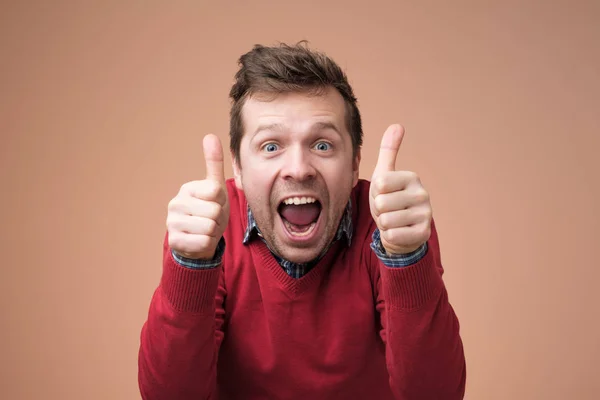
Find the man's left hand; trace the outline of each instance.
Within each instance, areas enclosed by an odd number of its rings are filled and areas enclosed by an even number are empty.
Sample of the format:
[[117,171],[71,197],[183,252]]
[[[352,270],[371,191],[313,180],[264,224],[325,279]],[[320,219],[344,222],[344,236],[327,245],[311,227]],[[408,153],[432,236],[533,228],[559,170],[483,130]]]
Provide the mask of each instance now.
[[382,244],[388,254],[406,254],[416,250],[430,238],[431,230],[432,210],[428,193],[422,185],[418,175],[409,171],[397,171],[395,167],[396,160],[404,135],[404,128],[399,125],[391,125],[385,132],[382,139],[378,160],[371,180],[370,193],[370,205],[371,213],[379,229]]

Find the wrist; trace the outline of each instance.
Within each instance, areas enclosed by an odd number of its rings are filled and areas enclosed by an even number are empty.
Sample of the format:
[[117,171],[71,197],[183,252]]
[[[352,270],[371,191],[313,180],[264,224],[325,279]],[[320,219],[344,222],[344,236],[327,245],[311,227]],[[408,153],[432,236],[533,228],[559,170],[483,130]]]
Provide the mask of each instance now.
[[387,243],[383,237],[380,237],[381,244],[381,248],[382,252],[389,256],[404,256],[409,255],[413,253],[422,247],[424,243],[420,243],[412,246],[395,246]]
[[215,250],[210,257],[196,258],[190,258],[190,256],[196,256],[192,254],[182,255],[174,250],[171,250],[173,257],[177,263],[183,266],[194,269],[200,268],[203,269],[210,268],[214,268],[221,264],[226,245],[223,236],[219,241]]
[[193,253],[181,252],[174,249],[173,250],[176,256],[189,260],[202,262],[200,261],[209,261],[213,259],[215,255],[216,251],[216,246],[215,249],[211,251],[208,251],[200,253]]

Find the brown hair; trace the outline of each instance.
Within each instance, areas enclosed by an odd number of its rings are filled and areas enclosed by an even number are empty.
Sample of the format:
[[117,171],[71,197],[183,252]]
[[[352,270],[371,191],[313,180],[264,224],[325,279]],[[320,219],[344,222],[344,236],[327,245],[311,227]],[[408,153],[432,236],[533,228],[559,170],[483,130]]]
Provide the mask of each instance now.
[[344,98],[346,106],[346,124],[351,137],[354,155],[362,145],[363,132],[360,113],[357,106],[357,100],[345,74],[337,64],[325,54],[308,49],[304,40],[293,46],[282,44],[278,46],[268,47],[261,45],[255,45],[253,49],[240,57],[239,62],[240,68],[235,76],[235,82],[232,87],[229,95],[232,101],[230,113],[230,149],[239,164],[240,145],[243,133],[243,125],[241,113],[244,102],[250,96],[254,94],[277,94],[286,92],[307,91],[317,94],[329,87],[335,88]]

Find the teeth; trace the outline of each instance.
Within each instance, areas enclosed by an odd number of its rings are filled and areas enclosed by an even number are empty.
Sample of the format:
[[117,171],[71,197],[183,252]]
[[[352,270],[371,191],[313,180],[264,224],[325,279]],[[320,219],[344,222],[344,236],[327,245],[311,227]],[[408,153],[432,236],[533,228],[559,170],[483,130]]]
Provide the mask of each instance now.
[[295,205],[312,203],[316,202],[316,199],[312,197],[293,197],[283,200],[284,204],[289,205],[293,204]]

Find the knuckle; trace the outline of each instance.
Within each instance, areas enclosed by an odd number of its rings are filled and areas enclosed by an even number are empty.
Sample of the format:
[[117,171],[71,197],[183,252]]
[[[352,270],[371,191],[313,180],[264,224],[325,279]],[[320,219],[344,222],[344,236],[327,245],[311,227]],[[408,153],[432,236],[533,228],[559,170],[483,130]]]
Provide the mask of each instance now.
[[179,196],[176,196],[169,201],[167,208],[170,211],[174,211],[178,209],[179,209],[180,204],[180,200]]
[[409,182],[419,182],[419,178],[416,172],[412,171],[404,171],[404,174],[403,172],[405,179]]
[[207,179],[205,182],[205,191],[206,195],[212,199],[216,199],[219,195],[219,193],[221,189],[219,182],[216,181],[211,179]]
[[381,214],[378,219],[379,221],[379,227],[383,230],[387,230],[390,228],[389,223],[389,215],[386,213],[382,214]]
[[174,218],[172,214],[170,214],[167,216],[166,223],[166,227],[169,232],[173,231],[175,227],[175,225]]
[[211,199],[213,195],[213,181],[209,180],[202,180],[198,181],[192,181],[185,184],[185,190],[183,191],[187,196],[197,198],[207,199]]
[[216,233],[217,231],[217,226],[218,226],[215,220],[211,219],[208,219],[206,222],[206,230],[208,235],[212,235]]
[[195,251],[199,252],[203,252],[210,248],[211,246],[211,237],[204,235],[202,235],[197,238],[197,242],[196,244],[197,248]]
[[192,235],[181,233],[175,234],[169,238],[169,246],[174,250],[184,255],[190,255],[203,252],[210,248],[210,244],[211,238],[205,235]]
[[213,222],[217,220],[220,217],[222,209],[221,205],[217,203],[211,202],[210,205],[208,212],[209,212],[208,218],[212,220]]
[[420,188],[416,191],[415,196],[416,198],[419,203],[425,203],[429,201],[429,195],[427,191],[423,188]]
[[428,229],[427,228],[424,224],[413,228],[410,233],[410,244],[415,244],[422,243],[427,240],[428,236],[427,233]]
[[192,193],[195,188],[197,187],[198,183],[198,181],[191,181],[184,183],[180,188],[179,194],[180,193]]
[[379,193],[385,192],[387,188],[387,180],[384,174],[377,176],[374,183],[375,185],[376,192]]
[[[432,218],[432,212],[431,208],[426,208],[424,212],[423,211],[423,216],[426,221],[427,221],[428,225]],[[430,227],[429,228],[430,230]]]
[[393,243],[395,238],[394,237],[394,231],[391,229],[381,233],[381,236],[386,240],[391,243]]
[[429,239],[431,234],[431,228],[430,224],[424,224],[424,226],[421,230],[421,238],[425,241]]
[[388,230],[383,233],[385,240],[391,243],[397,243],[398,239],[398,232],[399,231],[391,229],[393,230]]
[[375,196],[374,203],[375,208],[380,214],[384,209],[385,203],[385,199],[381,196],[377,196],[376,198]]
[[391,233],[387,230],[381,230],[380,233],[380,238],[385,241],[390,242],[390,237],[389,233]]
[[168,243],[170,247],[176,250],[183,250],[182,247],[182,239],[181,235],[174,232],[173,233],[169,233]]
[[168,212],[166,220],[166,227],[168,231],[172,233],[173,232],[180,231],[181,229],[182,221],[182,217],[180,213],[172,210]]

